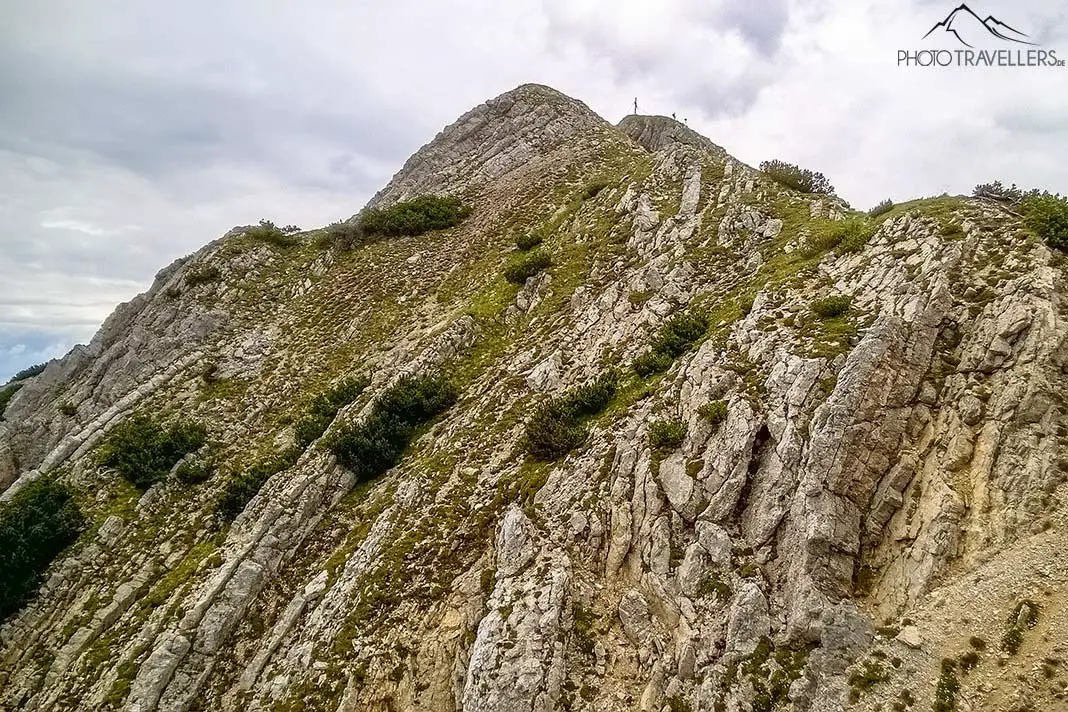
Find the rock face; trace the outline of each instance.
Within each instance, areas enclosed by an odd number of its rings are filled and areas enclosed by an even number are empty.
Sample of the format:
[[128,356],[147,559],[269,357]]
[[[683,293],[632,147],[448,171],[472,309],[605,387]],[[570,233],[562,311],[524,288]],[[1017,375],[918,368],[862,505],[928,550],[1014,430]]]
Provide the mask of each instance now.
[[[0,424],[0,500],[41,476],[57,477],[80,492],[92,525],[49,569],[35,598],[0,626],[0,707],[5,709],[521,711],[926,709],[949,694],[960,709],[1053,709],[1063,704],[1066,625],[1064,373],[1068,370],[1064,264],[994,202],[949,198],[915,201],[863,222],[864,235],[846,234],[848,207],[833,197],[796,194],[728,156],[721,148],[669,118],[630,116],[614,128],[582,104],[546,87],[528,84],[471,110],[419,151],[370,203],[378,208],[425,193],[457,193],[474,209],[457,228],[340,250],[309,232],[290,248],[258,242],[238,228],[161,272],[149,292],[118,308],[94,339],[24,383]],[[460,401],[422,431],[390,472],[364,484],[334,459],[325,443],[338,428],[366,417],[376,396],[402,375],[447,370],[462,389]],[[171,477],[141,493],[98,464],[95,447],[115,424],[144,411],[168,420],[193,417],[207,426],[215,474],[197,485]],[[614,367],[622,374],[616,396],[579,446],[551,464],[524,457],[524,425],[538,403]],[[229,479],[295,442],[293,424],[327,385],[360,373],[371,384],[296,461],[271,476],[231,525],[213,517],[214,501]],[[675,314],[705,314],[707,333],[656,375],[641,379],[628,368]],[[518,235],[540,233],[552,266],[519,288],[500,278]],[[649,433],[658,420],[686,427],[680,440],[653,448]],[[833,318],[817,302],[836,294],[849,306]]]

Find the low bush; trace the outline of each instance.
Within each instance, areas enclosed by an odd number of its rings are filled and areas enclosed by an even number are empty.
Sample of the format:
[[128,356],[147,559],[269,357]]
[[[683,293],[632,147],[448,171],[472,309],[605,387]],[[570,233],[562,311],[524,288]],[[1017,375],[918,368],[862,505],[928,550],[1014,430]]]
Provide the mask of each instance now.
[[398,236],[416,236],[430,231],[446,229],[459,224],[470,215],[472,209],[456,197],[425,195],[384,208],[371,208],[364,211],[359,218],[359,226],[363,233],[369,235]]
[[547,253],[541,250],[537,250],[506,266],[504,273],[505,279],[511,283],[521,285],[525,283],[528,278],[537,274],[551,265],[551,260]]
[[291,225],[279,227],[269,220],[261,219],[258,226],[249,227],[245,232],[245,236],[271,244],[278,247],[289,247],[297,244],[298,240],[294,235],[300,231],[299,227]]
[[527,452],[537,460],[550,461],[558,459],[583,443],[588,435],[585,420],[603,411],[616,394],[618,375],[612,370],[587,383],[572,389],[541,404],[527,423],[525,430],[524,445]]
[[185,274],[184,281],[187,286],[192,287],[211,282],[220,278],[221,272],[217,266],[209,264],[204,264],[191,267]]
[[77,412],[77,407],[69,401],[64,401],[57,406],[57,410],[63,415],[67,417],[73,417]]
[[894,202],[889,198],[882,201],[868,211],[868,217],[873,218],[878,217],[891,211],[894,206]]
[[455,384],[443,374],[407,375],[390,387],[375,400],[370,413],[363,421],[345,426],[330,438],[330,446],[340,464],[353,471],[360,482],[372,479],[384,473],[398,463],[418,427],[428,422],[451,406],[458,399],[459,392]]
[[714,429],[727,419],[728,411],[728,405],[726,401],[720,400],[716,400],[708,403],[704,404],[698,408],[698,415],[710,423]]
[[42,363],[31,366],[19,371],[10,379],[9,383],[19,382],[41,374],[47,366],[47,363]]
[[292,447],[257,462],[239,474],[230,478],[225,484],[216,501],[215,510],[218,517],[224,521],[232,521],[240,514],[271,476],[294,465],[302,452],[300,448]]
[[21,382],[13,382],[0,388],[0,420],[2,420],[7,406],[16,393],[25,385]]
[[796,165],[777,160],[761,162],[759,169],[771,178],[782,185],[804,193],[816,193],[832,195],[836,192],[828,178],[821,173],[801,168]]
[[637,357],[632,363],[632,370],[642,378],[668,369],[675,359],[688,351],[703,338],[707,331],[708,323],[707,317],[700,312],[677,314],[661,326],[648,351]]
[[294,425],[295,438],[298,446],[304,448],[320,437],[327,429],[339,410],[355,400],[367,385],[367,379],[360,377],[350,377],[332,386],[326,391],[315,396],[308,407],[305,414]]
[[813,233],[808,242],[808,252],[812,255],[816,255],[835,248],[840,253],[852,253],[859,252],[867,243],[874,233],[874,228],[864,218],[852,217],[844,220],[828,221]]
[[1068,198],[1046,192],[1041,194],[1034,193],[1024,198],[1020,204],[1020,210],[1024,217],[1024,225],[1032,231],[1050,247],[1062,250],[1068,249]]
[[317,244],[323,247],[330,246],[340,250],[350,250],[361,246],[370,240],[361,227],[358,221],[340,221],[328,225],[317,240]]
[[848,313],[851,303],[851,298],[846,295],[836,295],[818,300],[811,305],[812,311],[823,320],[832,319],[840,317]]
[[522,234],[516,238],[516,248],[520,251],[527,251],[542,244],[544,240],[544,235],[536,230],[531,232]]
[[206,431],[203,425],[193,422],[181,421],[166,427],[147,415],[134,415],[114,427],[106,436],[98,452],[98,463],[112,468],[138,488],[145,489],[166,476],[172,467],[186,455],[199,449],[206,441]]
[[211,459],[200,459],[190,458],[182,462],[175,471],[175,476],[177,480],[183,484],[190,485],[198,484],[206,481],[212,477],[217,469],[215,461]]
[[49,564],[68,546],[74,541],[85,526],[85,519],[75,501],[72,491],[50,478],[42,477],[19,490],[8,502],[0,504],[0,621],[14,613],[32,596]]
[[1025,197],[1026,193],[1014,183],[1010,186],[1005,186],[999,181],[995,181],[991,183],[977,185],[973,190],[973,196],[979,198],[983,198],[1011,204],[1017,204]]
[[676,449],[682,445],[688,430],[687,425],[683,420],[673,420],[655,421],[650,424],[648,434],[650,446],[655,450],[668,451]]

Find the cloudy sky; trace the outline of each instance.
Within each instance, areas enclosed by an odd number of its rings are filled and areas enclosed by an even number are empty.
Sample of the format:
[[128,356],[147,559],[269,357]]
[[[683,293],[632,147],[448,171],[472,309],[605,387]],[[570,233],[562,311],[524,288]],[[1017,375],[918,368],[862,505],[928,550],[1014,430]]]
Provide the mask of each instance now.
[[[52,358],[89,339],[115,304],[146,288],[157,270],[231,228],[266,217],[311,228],[353,214],[423,144],[466,109],[524,82],[546,83],[584,101],[613,123],[629,112],[635,95],[642,113],[676,114],[750,165],[775,156],[823,171],[855,207],[925,195],[969,192],[974,184],[994,178],[1068,193],[1068,69],[900,69],[897,50],[958,46],[943,34],[920,38],[957,3],[928,0],[508,0],[315,0],[303,3],[268,0],[189,0],[180,4],[109,0],[0,0],[0,327],[0,382],[25,365]],[[992,14],[1068,59],[1068,6],[1046,0],[976,0],[970,4],[981,16]],[[1001,49],[997,40],[978,38],[977,46]]]

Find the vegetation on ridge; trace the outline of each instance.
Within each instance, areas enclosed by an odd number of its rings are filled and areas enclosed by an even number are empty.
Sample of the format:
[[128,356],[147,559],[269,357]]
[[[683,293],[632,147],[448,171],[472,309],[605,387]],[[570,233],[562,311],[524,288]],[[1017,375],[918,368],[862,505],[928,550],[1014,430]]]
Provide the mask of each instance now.
[[128,481],[140,489],[146,489],[165,477],[182,458],[200,448],[206,440],[206,429],[199,422],[181,421],[166,427],[148,415],[135,414],[110,430],[98,450],[98,462],[102,465],[113,468]]
[[676,358],[687,352],[705,336],[708,326],[708,319],[702,312],[676,314],[662,326],[653,341],[649,350],[635,358],[631,367],[638,376],[644,377],[667,370]]
[[405,375],[376,398],[369,416],[359,422],[345,426],[332,436],[330,446],[340,463],[355,474],[358,482],[370,480],[384,473],[397,464],[418,428],[449,408],[459,397],[459,388],[444,374]]
[[558,459],[583,443],[588,435],[586,420],[604,410],[615,395],[619,376],[613,371],[609,371],[590,382],[576,387],[541,404],[526,425],[524,443],[526,451],[536,460],[549,461]]
[[334,223],[326,229],[327,242],[342,250],[353,249],[385,237],[416,236],[433,231],[446,229],[458,225],[470,215],[472,208],[454,196],[423,195],[383,208],[367,208],[355,220]]
[[55,557],[74,541],[85,526],[85,519],[75,501],[71,490],[48,477],[42,477],[19,490],[8,502],[0,504],[0,621],[18,610],[34,593],[44,572]]
[[807,169],[776,159],[762,162],[759,166],[759,170],[780,184],[803,193],[835,195],[835,188],[824,174]]

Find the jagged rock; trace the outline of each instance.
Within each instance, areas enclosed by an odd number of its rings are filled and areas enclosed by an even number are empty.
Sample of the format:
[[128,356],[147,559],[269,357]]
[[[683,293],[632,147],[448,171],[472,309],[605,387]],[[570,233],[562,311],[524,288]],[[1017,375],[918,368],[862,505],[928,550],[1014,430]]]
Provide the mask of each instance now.
[[[0,625],[0,707],[18,709],[229,710],[233,709],[426,710],[682,709],[748,711],[767,702],[748,676],[796,663],[788,680],[775,677],[779,706],[801,712],[846,710],[852,671],[891,652],[902,663],[852,706],[869,712],[907,686],[929,708],[941,656],[974,634],[998,641],[1024,594],[1041,608],[1020,607],[1028,656],[1004,656],[1004,675],[961,677],[961,701],[1010,697],[1005,683],[1062,640],[1064,461],[1061,390],[1068,353],[1064,271],[1048,248],[1018,237],[1019,217],[989,201],[949,198],[911,203],[870,224],[872,237],[855,252],[817,251],[809,238],[848,210],[838,198],[789,192],[673,119],[633,116],[613,127],[582,104],[545,87],[526,85],[474,108],[420,150],[370,203],[380,208],[422,193],[451,193],[471,202],[472,216],[450,229],[339,251],[304,233],[297,249],[277,249],[239,228],[161,271],[149,291],[117,309],[91,342],[52,362],[11,400],[0,428],[0,502],[45,476],[72,486],[92,525],[51,565],[33,599]],[[185,461],[212,463],[215,474],[199,484],[180,482],[177,471],[142,493],[99,464],[96,448],[118,423],[143,412],[205,423],[211,444]],[[407,374],[448,373],[462,390],[454,406],[411,430],[412,441],[371,476],[338,463],[332,444],[361,432],[386,390]],[[554,424],[575,446],[550,463],[526,457],[526,424],[540,404],[614,368],[623,376],[679,313],[707,312],[710,327],[696,346],[673,348],[654,378],[622,378],[606,411],[565,414]],[[514,291],[497,274],[514,252],[515,234],[540,231],[553,265]],[[329,385],[367,376],[367,388],[325,422],[326,432],[303,450],[296,435]],[[218,496],[251,473],[259,488],[228,527],[218,520]],[[649,449],[649,422],[680,418],[687,434],[670,454]],[[849,312],[830,323],[815,317],[813,304],[828,293],[850,297]],[[296,461],[261,481],[259,466],[294,446]],[[897,641],[874,637],[873,622],[899,625]],[[1035,708],[1055,708],[1052,694],[1028,688]],[[962,239],[942,234],[948,219],[965,226]]]

